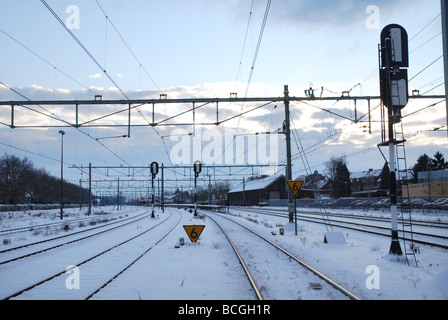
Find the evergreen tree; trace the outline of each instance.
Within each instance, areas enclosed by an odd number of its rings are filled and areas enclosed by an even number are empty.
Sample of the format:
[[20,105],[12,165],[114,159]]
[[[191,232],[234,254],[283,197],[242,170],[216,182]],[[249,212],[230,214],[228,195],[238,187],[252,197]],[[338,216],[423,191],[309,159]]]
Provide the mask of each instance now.
[[418,158],[416,163],[413,168],[413,177],[412,182],[417,184],[418,180],[418,172],[436,171],[441,170],[448,169],[448,162],[444,158],[443,154],[438,151],[434,156],[434,158],[430,158],[426,153],[422,155]]
[[439,151],[433,156],[435,157],[431,160],[432,162],[432,166],[434,171],[448,169],[448,162],[446,161],[445,160],[443,154],[442,155]]

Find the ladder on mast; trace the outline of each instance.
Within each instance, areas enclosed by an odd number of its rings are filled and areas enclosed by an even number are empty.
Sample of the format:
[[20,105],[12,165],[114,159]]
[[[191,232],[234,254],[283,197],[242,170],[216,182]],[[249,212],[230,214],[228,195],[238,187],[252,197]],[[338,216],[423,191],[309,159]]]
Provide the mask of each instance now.
[[409,189],[409,179],[406,156],[405,140],[402,121],[400,123],[400,130],[395,130],[396,152],[397,167],[398,178],[401,183],[397,184],[401,187],[402,198],[401,205],[401,214],[402,236],[404,247],[404,252],[408,265],[410,265],[409,255],[413,257],[416,266],[418,266],[416,255],[416,251],[418,251],[418,247],[415,245],[412,218],[412,214]]

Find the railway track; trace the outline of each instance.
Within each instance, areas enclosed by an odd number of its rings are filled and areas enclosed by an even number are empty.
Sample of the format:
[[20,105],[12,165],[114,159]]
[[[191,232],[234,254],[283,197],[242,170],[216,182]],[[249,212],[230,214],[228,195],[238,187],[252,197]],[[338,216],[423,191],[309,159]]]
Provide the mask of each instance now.
[[[52,299],[70,294],[69,299],[88,299],[108,285],[121,274],[127,270],[137,261],[146,254],[169,234],[180,222],[181,218],[169,225],[164,229],[160,226],[166,226],[174,214],[172,213],[161,221],[151,224],[142,231],[131,237],[118,242],[110,243],[99,251],[91,250],[82,261],[78,261],[68,267],[58,271],[53,271],[57,268],[52,268],[47,272],[38,272],[40,280],[32,279],[18,282],[28,283],[20,289],[6,294],[1,298],[5,300],[14,299]],[[94,280],[90,281],[79,290],[72,291],[67,289],[63,282],[67,277],[66,273],[83,265],[83,274],[87,274]],[[163,229],[155,235],[151,232],[157,229]],[[51,262],[55,260],[54,257],[50,257]],[[13,274],[20,273],[16,269]],[[19,263],[16,261],[12,261],[8,263]],[[59,292],[55,292],[55,288],[58,288]],[[27,263],[33,263],[33,261],[27,261]],[[41,256],[39,260],[44,260]],[[103,267],[107,265],[107,270]]]
[[[358,221],[340,220],[343,218],[361,220],[359,219],[367,220],[362,217],[350,215],[349,217],[341,214],[337,215],[333,214],[328,214],[328,218],[323,219],[320,213],[315,212],[311,213],[297,213],[297,220],[320,224],[325,224],[330,222],[331,226],[379,235],[381,236],[390,237],[390,226],[385,226],[363,223]],[[437,247],[444,249],[448,249],[448,236],[435,233],[437,232],[423,232],[417,231],[414,227],[414,237],[413,241],[417,243]],[[237,211],[242,211],[264,215],[274,216],[284,218],[288,218],[288,214],[284,210],[274,209],[242,208],[238,208]],[[374,217],[368,217],[367,221],[371,222],[375,221],[385,223],[390,223],[390,219],[374,219]],[[399,238],[403,240],[410,241],[412,240],[408,237],[404,237],[400,231]],[[434,227],[431,223],[427,224],[420,223],[420,226],[430,228]],[[438,231],[441,227],[448,229],[448,226],[444,227],[440,223],[435,227]],[[338,216],[340,219],[333,218]],[[434,242],[438,240],[441,242]],[[416,226],[419,224],[413,224]]]
[[[366,215],[362,215],[343,213],[344,214],[331,212],[326,214],[332,217],[337,217],[358,220],[363,220],[381,222],[390,223],[391,221],[390,217],[385,217]],[[413,219],[413,225],[418,226],[431,227],[436,228],[440,228],[444,229],[448,228],[448,222],[432,221]],[[236,207],[236,209],[245,210],[251,210],[259,212],[273,212],[281,214],[287,214],[287,209],[278,209],[272,208],[266,209],[260,208]],[[301,213],[307,216],[321,216],[323,212],[317,211],[307,211]]]
[[110,284],[121,275],[125,272],[129,270],[134,264],[145,256],[151,250],[167,237],[179,224],[182,220],[183,219],[179,219],[176,224],[172,227],[169,228],[168,232],[165,232],[163,236],[135,259],[133,260],[128,264],[121,270],[113,276],[97,289],[87,296],[84,300],[88,300],[98,293],[103,289]]
[[[9,236],[13,234],[28,232],[32,232],[43,229],[47,228],[68,226],[68,227],[82,223],[88,224],[92,221],[97,221],[95,220],[100,219],[104,216],[102,215],[93,214],[93,215],[86,217],[79,218],[68,220],[60,220],[56,222],[41,224],[30,226],[12,228],[8,229],[0,230],[0,237],[5,236]],[[118,216],[127,215],[133,212],[137,211],[137,209],[133,208],[128,211],[123,211],[118,213]],[[117,218],[115,214],[108,214],[103,217],[108,219]]]
[[[239,260],[250,283],[254,291],[256,298],[260,300],[267,299],[271,300],[278,299],[314,299],[318,298],[329,299],[344,299],[361,300],[357,296],[317,270],[304,262],[286,250],[252,230],[228,217],[208,212],[204,214],[214,222],[220,229],[226,237]],[[289,285],[281,286],[281,290],[278,285],[272,285],[276,280],[276,275],[279,272],[286,272],[291,275]],[[265,250],[270,250],[271,254],[261,257],[255,252],[268,252]],[[240,229],[244,231],[245,237],[241,232],[236,233],[235,229]],[[259,249],[263,246],[266,246],[270,248]]]
[[[49,251],[63,246],[87,239],[104,234],[111,231],[133,223],[137,222],[150,216],[149,214],[149,210],[145,210],[145,212],[133,217],[128,218],[92,228],[75,232],[60,236],[47,239],[10,248],[0,251],[0,253],[5,257],[5,254],[14,251],[21,251],[15,256],[8,254],[9,258],[5,258],[0,261],[0,265],[6,264],[15,261]],[[34,249],[22,254],[23,249],[35,247],[35,245],[42,248]],[[57,242],[52,245],[48,246],[45,245],[50,242]],[[66,242],[65,238],[74,238]],[[92,232],[100,228],[100,231],[92,233]],[[113,225],[113,227],[107,228]],[[82,235],[79,237],[75,236]]]

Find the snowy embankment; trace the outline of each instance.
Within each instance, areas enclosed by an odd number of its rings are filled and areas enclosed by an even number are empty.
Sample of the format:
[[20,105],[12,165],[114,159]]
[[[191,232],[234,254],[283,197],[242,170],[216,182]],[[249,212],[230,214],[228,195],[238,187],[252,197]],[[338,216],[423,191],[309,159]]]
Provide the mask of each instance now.
[[[299,221],[298,226],[299,231],[297,237],[292,233],[282,236],[273,236],[277,242],[320,271],[358,295],[363,299],[382,299],[386,300],[405,299],[415,299],[419,300],[430,299],[448,299],[448,252],[442,249],[423,245],[419,245],[420,253],[416,255],[418,262],[418,268],[411,262],[409,266],[404,258],[400,259],[389,255],[390,238],[335,227],[334,231],[342,232],[346,240],[346,244],[340,245],[324,244],[324,236],[327,231],[325,226],[307,222]],[[252,223],[252,228],[262,231],[268,229],[275,230],[277,225],[286,223],[287,219],[268,216],[240,211],[233,211],[236,215],[248,218]],[[447,221],[446,216],[437,212],[433,213],[417,213],[412,216],[419,219],[434,221]],[[346,210],[334,210],[338,213],[348,212],[354,214],[365,215],[366,211]],[[379,215],[387,217],[387,212],[375,212]],[[445,234],[448,235],[448,230],[444,230]]]

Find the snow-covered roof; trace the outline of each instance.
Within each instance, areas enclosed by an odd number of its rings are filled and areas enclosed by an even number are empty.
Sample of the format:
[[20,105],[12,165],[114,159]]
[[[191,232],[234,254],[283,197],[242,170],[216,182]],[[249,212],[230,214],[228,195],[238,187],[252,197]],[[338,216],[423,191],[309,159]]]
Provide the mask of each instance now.
[[413,177],[413,170],[411,169],[407,169],[407,175],[406,172],[402,171],[400,171],[397,175],[397,179],[401,180],[412,179]]
[[244,191],[259,190],[264,189],[268,187],[273,183],[282,177],[284,177],[284,175],[280,173],[274,175],[259,179],[247,180],[245,181],[245,185],[243,190],[243,183],[242,183],[231,189],[228,193],[235,193]]
[[[353,179],[359,179],[373,177],[380,177],[382,170],[383,169],[378,169],[374,170],[372,169],[367,170],[369,171],[364,171],[354,172],[350,174],[350,178]],[[400,171],[397,175],[397,179],[400,180],[405,180],[406,178],[406,174],[404,171]],[[407,178],[411,180],[413,171],[412,169],[407,169]]]
[[364,171],[354,172],[350,174],[350,178],[353,179],[358,179],[372,177],[379,177],[381,174],[382,170],[380,169],[375,170],[371,169]]

